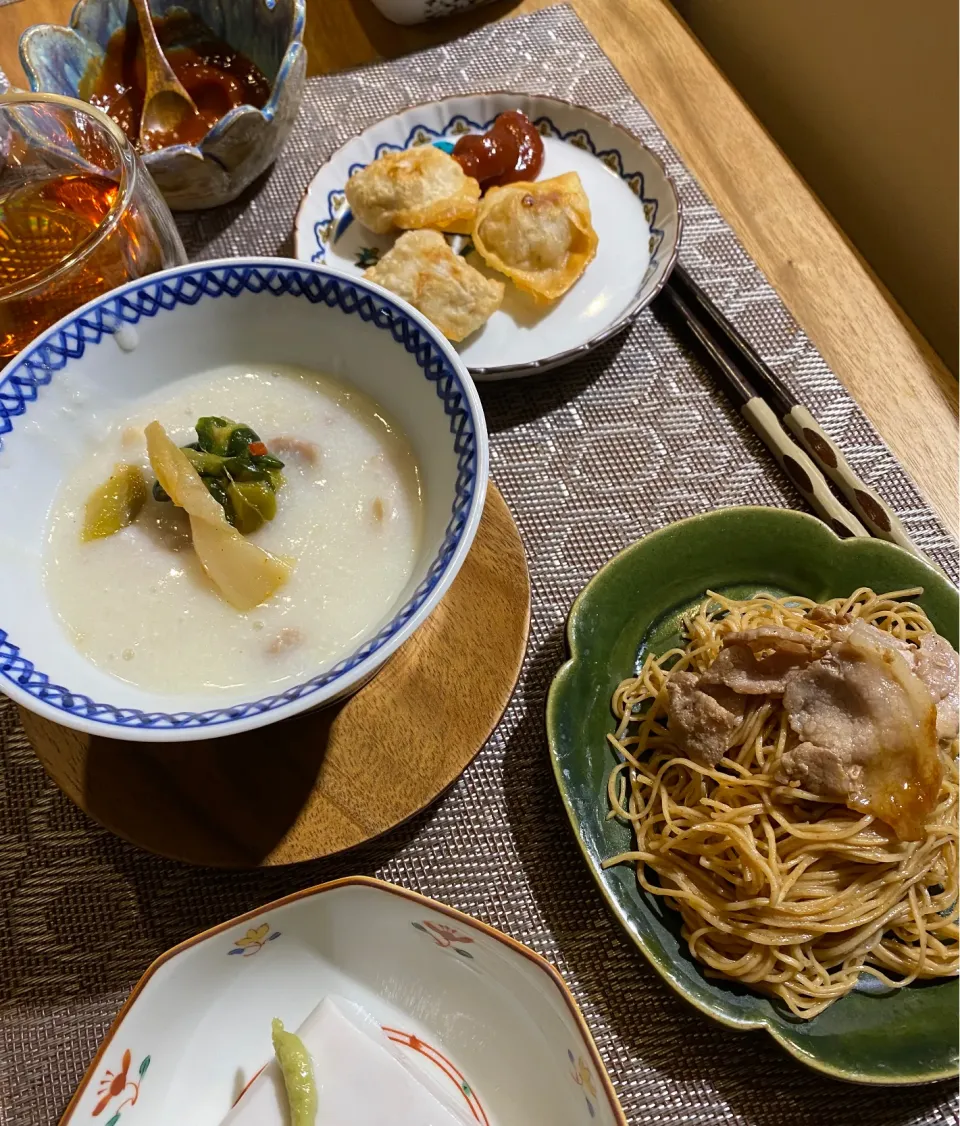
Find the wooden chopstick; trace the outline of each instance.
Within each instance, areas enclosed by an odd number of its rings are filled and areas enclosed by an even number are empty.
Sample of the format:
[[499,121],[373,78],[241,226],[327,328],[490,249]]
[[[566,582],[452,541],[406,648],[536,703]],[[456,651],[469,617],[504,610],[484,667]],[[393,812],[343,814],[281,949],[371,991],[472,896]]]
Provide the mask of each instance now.
[[792,432],[821,472],[831,479],[868,532],[876,537],[895,543],[919,557],[923,555],[910,538],[896,514],[856,473],[807,408],[798,401],[786,385],[769,367],[682,267],[677,263],[670,277],[667,288],[670,296],[678,295],[690,313],[711,337],[745,379],[766,402]]
[[869,537],[869,533],[862,523],[844,507],[830,489],[824,477],[806,452],[787,434],[773,409],[748,383],[735,364],[679,288],[667,284],[663,293],[715,364],[726,392],[736,405],[747,422],[763,441],[820,518],[842,537]]

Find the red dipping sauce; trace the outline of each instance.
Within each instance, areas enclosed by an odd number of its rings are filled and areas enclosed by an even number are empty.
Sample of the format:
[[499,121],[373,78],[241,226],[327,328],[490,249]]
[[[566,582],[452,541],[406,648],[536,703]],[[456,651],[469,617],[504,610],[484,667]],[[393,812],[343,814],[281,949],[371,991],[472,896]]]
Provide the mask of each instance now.
[[482,189],[518,181],[533,181],[543,165],[544,148],[539,132],[521,111],[506,111],[498,116],[489,130],[483,135],[465,135],[457,141],[452,154],[461,166],[465,174],[479,180]]
[[176,144],[198,144],[214,124],[236,106],[246,104],[261,109],[270,97],[270,84],[256,64],[221,40],[198,18],[186,12],[177,12],[154,20],[160,44],[173,70],[197,106],[197,113],[183,116],[175,129],[140,138],[140,122],[144,99],[145,71],[141,38],[136,23],[119,29],[110,37],[101,68],[85,75],[81,88],[81,96],[105,112],[116,122],[139,151],[150,151]]

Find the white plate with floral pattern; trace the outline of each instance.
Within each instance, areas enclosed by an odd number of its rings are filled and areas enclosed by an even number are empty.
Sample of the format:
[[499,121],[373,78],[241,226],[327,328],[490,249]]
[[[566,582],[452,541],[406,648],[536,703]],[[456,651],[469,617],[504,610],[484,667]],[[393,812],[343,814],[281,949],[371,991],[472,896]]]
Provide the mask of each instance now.
[[627,1126],[582,1014],[555,968],[524,946],[473,918],[400,887],[363,877],[352,877],[299,892],[202,933],[167,952],[149,967],[112,1025],[66,1111],[60,1126],[77,1126],[93,1121],[110,1126],[217,1126],[272,1055],[271,1020],[277,1016],[292,1030],[329,994],[354,1002],[373,1016],[414,1068],[420,1068],[468,1123],[483,1126]]
[[[599,239],[597,254],[577,283],[554,304],[539,305],[508,282],[503,305],[482,328],[457,346],[472,375],[479,380],[510,378],[556,367],[586,353],[623,328],[661,291],[676,260],[682,223],[678,195],[659,158],[631,134],[595,112],[558,99],[515,93],[493,93],[451,98],[414,107],[378,122],[341,147],[317,173],[304,194],[295,222],[295,257],[360,275],[391,247],[395,235],[375,235],[355,220],[344,198],[344,185],[351,175],[384,153],[430,143],[450,151],[461,134],[485,132],[500,112],[518,108],[536,125],[544,141],[544,164],[537,179],[546,179],[572,170],[578,173],[591,206],[592,220]],[[469,239],[448,235],[460,253],[469,253]]]

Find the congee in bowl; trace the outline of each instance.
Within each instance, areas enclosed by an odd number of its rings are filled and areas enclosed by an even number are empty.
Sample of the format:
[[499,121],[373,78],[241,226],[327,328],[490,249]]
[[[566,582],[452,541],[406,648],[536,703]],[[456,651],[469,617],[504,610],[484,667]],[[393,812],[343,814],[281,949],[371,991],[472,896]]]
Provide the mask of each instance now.
[[70,726],[133,739],[180,739],[222,734],[272,721],[343,695],[367,679],[431,611],[453,579],[469,547],[482,510],[487,468],[486,433],[476,391],[454,352],[420,315],[375,286],[283,260],[261,259],[181,268],[137,282],[78,311],[35,342],[3,374],[0,404],[0,480],[18,501],[1,534],[0,688],[20,703]]

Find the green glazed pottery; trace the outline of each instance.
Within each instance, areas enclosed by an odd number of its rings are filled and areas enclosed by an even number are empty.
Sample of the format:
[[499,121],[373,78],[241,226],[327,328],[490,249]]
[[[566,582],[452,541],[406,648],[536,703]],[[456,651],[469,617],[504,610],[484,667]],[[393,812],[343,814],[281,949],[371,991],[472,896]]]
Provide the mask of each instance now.
[[678,640],[681,616],[702,600],[708,588],[741,599],[761,590],[802,595],[820,601],[849,594],[862,585],[880,592],[923,586],[920,602],[941,634],[958,647],[958,594],[945,578],[929,565],[897,547],[874,539],[840,539],[817,519],[799,512],[760,507],[724,509],[675,523],[628,548],[603,567],[577,598],[569,617],[567,633],[571,657],[554,678],[547,701],[547,731],[555,775],[582,853],[613,912],[662,978],[702,1012],[735,1029],[764,1028],[797,1059],[836,1078],[871,1084],[913,1084],[952,1077],[958,1074],[958,979],[917,984],[894,991],[867,977],[857,989],[808,1022],[797,1019],[782,1005],[730,981],[706,977],[680,937],[680,914],[638,887],[634,866],[626,864],[603,870],[601,861],[632,846],[629,828],[608,818],[607,778],[617,759],[605,736],[616,729],[610,701],[618,682],[636,671],[648,651],[663,651]]

